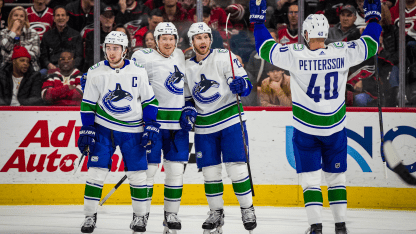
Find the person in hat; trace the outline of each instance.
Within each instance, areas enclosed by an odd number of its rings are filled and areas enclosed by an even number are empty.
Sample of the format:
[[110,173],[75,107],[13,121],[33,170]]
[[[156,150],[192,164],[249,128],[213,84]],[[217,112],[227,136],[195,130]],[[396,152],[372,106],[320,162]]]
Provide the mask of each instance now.
[[69,3],[65,7],[69,15],[69,17],[68,26],[74,29],[79,32],[81,32],[85,26],[86,26],[94,22],[94,9],[93,11],[94,4],[94,0],[77,0]]
[[5,106],[31,106],[42,105],[41,95],[42,81],[40,72],[34,71],[33,67],[31,64],[31,56],[25,47],[16,45],[13,50],[11,59],[12,63],[7,63],[0,68],[0,105]]
[[[346,5],[341,8],[340,17],[339,15],[340,20],[341,21],[334,26],[335,27],[330,28],[328,33],[328,37],[325,42],[325,44],[329,44],[335,42],[343,41],[347,41],[357,39],[360,37],[360,32],[356,25],[354,24],[357,17],[356,16],[356,10],[354,6],[350,5]],[[352,35],[356,35],[355,38],[351,38]]]

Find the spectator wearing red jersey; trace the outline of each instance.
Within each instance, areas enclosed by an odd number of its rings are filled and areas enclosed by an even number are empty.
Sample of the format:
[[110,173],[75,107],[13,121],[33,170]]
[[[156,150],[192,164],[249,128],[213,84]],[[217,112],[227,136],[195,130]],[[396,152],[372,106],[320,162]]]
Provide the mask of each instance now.
[[295,3],[291,3],[291,4],[288,8],[287,16],[288,20],[288,25],[287,27],[283,27],[278,31],[277,36],[277,42],[282,44],[284,45],[289,44],[298,43],[298,5],[295,1]]
[[[175,25],[177,29],[179,34],[185,30],[185,25],[183,24],[187,22],[184,22],[188,20],[188,15],[187,11],[183,9],[179,3],[175,0],[164,0],[164,6],[160,7],[159,9],[161,10],[163,17],[163,21],[166,22],[171,22]],[[186,27],[187,31],[188,27]]]
[[53,23],[53,9],[50,8],[46,6],[46,0],[35,0],[33,1],[34,5],[33,6],[26,9],[31,28],[36,30],[39,35],[41,41],[45,32],[46,32],[52,27]]
[[[116,24],[124,24],[127,29],[131,35],[135,35],[136,31],[145,25],[147,21],[148,15],[150,13],[150,9],[141,2],[134,0],[119,0],[119,10],[115,18]],[[128,38],[131,39],[133,38]]]
[[31,57],[31,63],[35,71],[39,71],[40,69],[38,62],[40,54],[40,42],[38,33],[33,29],[30,28],[29,22],[28,18],[27,13],[23,7],[17,6],[12,9],[8,17],[8,27],[0,32],[0,39],[1,54],[3,58],[1,65],[3,66],[6,63],[10,63],[14,46],[19,45],[25,47]]
[[160,8],[161,7],[164,5],[163,1],[165,0],[148,0],[143,4],[146,6],[151,10]]
[[83,94],[81,90],[80,81],[82,74],[79,70],[74,67],[74,54],[70,51],[63,51],[60,55],[58,68],[52,73],[47,76],[47,80],[43,83],[41,96],[44,101],[48,104],[56,106],[79,106],[82,100]]
[[68,26],[79,32],[81,32],[85,26],[94,23],[93,14],[94,0],[77,0],[72,2],[70,2],[67,6],[66,4],[66,9],[69,14],[69,17]]
[[182,8],[186,10],[187,11],[188,11],[195,7],[196,1],[197,0],[179,0],[179,2],[177,3],[181,4]]
[[132,47],[143,47],[143,43],[145,33],[150,30],[150,31],[154,31],[157,25],[161,22],[163,22],[163,16],[161,10],[157,9],[155,9],[151,11],[148,21],[149,25],[141,28],[136,32],[133,38],[132,43]]
[[[406,6],[405,11],[405,30],[407,34],[415,39],[416,39],[416,0],[406,0],[405,3]],[[397,4],[390,9],[392,20],[395,25],[399,26],[399,1],[397,1]]]
[[68,14],[64,7],[59,6],[54,9],[54,19],[55,27],[50,30],[44,34],[44,38],[41,43],[40,48],[41,55],[40,57],[41,67],[49,69],[56,69],[58,65],[59,59],[62,51],[66,50],[70,50],[74,52],[74,63],[75,67],[80,68],[83,59],[82,52],[82,39],[78,32],[71,28],[67,24],[69,18]]

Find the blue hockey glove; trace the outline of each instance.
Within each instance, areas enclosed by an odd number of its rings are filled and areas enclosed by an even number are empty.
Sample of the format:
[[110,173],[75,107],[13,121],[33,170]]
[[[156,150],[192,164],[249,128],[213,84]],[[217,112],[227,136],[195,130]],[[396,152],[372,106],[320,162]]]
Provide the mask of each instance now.
[[260,24],[264,24],[264,23],[266,19],[266,13],[267,5],[266,0],[250,0],[250,23]]
[[363,7],[365,16],[365,20],[367,23],[372,20],[374,20],[378,23],[381,19],[381,5],[380,0],[364,0],[364,4]]
[[82,126],[79,133],[78,143],[78,147],[82,154],[88,145],[89,148],[89,152],[93,152],[95,147],[95,140],[96,132],[95,127],[91,126]]
[[238,76],[237,75],[233,81],[229,84],[231,90],[233,94],[241,94],[243,93],[249,88],[247,82],[244,78]]
[[182,113],[180,119],[180,124],[181,128],[187,131],[193,130],[192,129],[194,124],[197,116],[197,112],[195,108],[192,106],[186,106],[182,109]]
[[152,148],[156,143],[158,139],[159,129],[161,125],[154,121],[150,122],[147,122],[145,123],[144,132],[141,139],[141,143],[140,144],[148,150]]
[[85,89],[86,81],[87,73],[84,73],[81,78],[80,83],[83,93]]

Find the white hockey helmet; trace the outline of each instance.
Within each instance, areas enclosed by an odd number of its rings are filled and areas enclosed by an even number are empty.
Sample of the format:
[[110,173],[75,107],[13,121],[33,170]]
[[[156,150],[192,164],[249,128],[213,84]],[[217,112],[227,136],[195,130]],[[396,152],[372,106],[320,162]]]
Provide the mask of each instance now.
[[[309,42],[311,38],[327,38],[328,36],[329,24],[327,18],[322,14],[311,14],[304,20],[302,30],[302,36],[304,37],[305,41]],[[305,38],[305,31],[309,32],[308,33],[308,39]]]
[[123,53],[128,46],[128,42],[129,43],[127,35],[125,33],[118,31],[111,31],[105,38],[104,44],[103,45],[103,49],[104,53],[106,52],[105,50],[106,44],[112,44],[121,45],[123,49]]
[[174,24],[170,22],[160,22],[156,27],[154,32],[154,36],[156,43],[157,47],[158,45],[159,36],[164,35],[174,35],[176,40],[176,42],[175,46],[176,48],[179,38],[178,33],[176,28]]
[[208,33],[210,37],[211,41],[210,48],[211,46],[213,41],[212,32],[211,28],[205,23],[203,22],[196,22],[198,23],[194,23],[191,25],[187,34],[189,39],[190,44],[193,48],[193,42],[192,44],[193,38],[194,36],[199,34]]

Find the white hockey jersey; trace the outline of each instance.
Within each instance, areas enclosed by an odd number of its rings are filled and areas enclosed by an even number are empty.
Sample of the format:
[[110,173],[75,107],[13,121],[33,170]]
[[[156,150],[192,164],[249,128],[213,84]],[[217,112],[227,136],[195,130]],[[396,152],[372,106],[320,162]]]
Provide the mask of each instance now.
[[183,87],[184,89],[185,65],[185,58],[183,53],[180,49],[176,48],[170,57],[166,58],[153,49],[148,48],[137,51],[132,55],[132,59],[145,67],[152,87],[159,104],[158,108],[157,121],[161,125],[160,129],[181,129],[179,122],[181,112],[185,102]]
[[149,83],[146,70],[141,65],[129,60],[125,60],[125,64],[123,68],[119,69],[110,68],[108,61],[102,61],[96,64],[89,69],[87,75],[87,82],[85,87],[83,99],[81,105],[81,117],[84,125],[90,125],[94,122],[113,130],[124,132],[143,132],[143,109],[149,105],[151,105],[157,108],[157,101],[152,88]]
[[[229,84],[232,80],[232,72],[228,50],[222,49],[212,49],[209,55],[199,63],[195,61],[195,57],[186,60],[185,100],[193,99],[195,103],[195,107],[198,113],[195,125],[195,134],[207,134],[217,132],[234,124],[239,123],[238,110],[236,95],[230,91]],[[233,53],[232,57],[235,76],[240,76],[248,80],[247,74]],[[243,121],[247,119],[244,115],[243,108],[240,101]]]
[[329,44],[327,48],[312,51],[302,44],[293,44],[285,46],[276,43],[271,39],[264,42],[260,48],[260,56],[267,61],[275,65],[284,69],[289,70],[291,78],[290,82],[291,86],[293,109],[293,125],[296,129],[309,134],[323,136],[328,136],[341,130],[346,126],[346,115],[345,92],[347,79],[349,68],[362,62],[368,58],[374,55],[378,48],[378,44],[371,37],[367,36],[354,41],[346,42],[340,42]]

